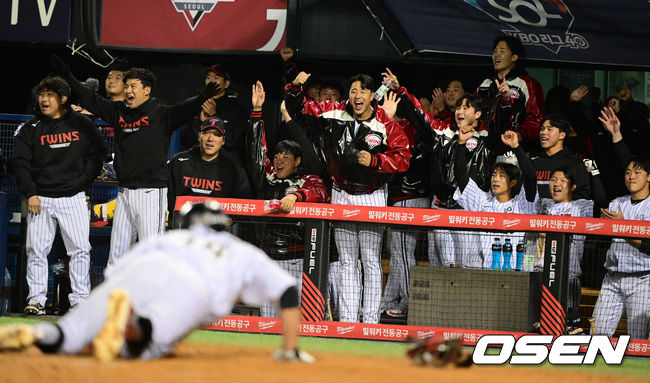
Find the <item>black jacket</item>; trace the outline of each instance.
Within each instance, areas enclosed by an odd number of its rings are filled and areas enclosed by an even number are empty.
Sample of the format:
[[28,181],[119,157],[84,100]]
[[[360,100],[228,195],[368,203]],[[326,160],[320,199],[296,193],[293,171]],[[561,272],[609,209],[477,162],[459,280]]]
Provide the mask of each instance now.
[[560,166],[570,166],[576,172],[576,189],[573,194],[573,199],[591,199],[591,185],[590,176],[585,167],[584,162],[574,154],[566,149],[563,149],[550,157],[543,152],[537,155],[531,156],[532,163],[536,173],[539,198],[551,198],[549,187],[551,172]]
[[73,91],[80,99],[81,106],[108,122],[114,130],[115,144],[115,153],[114,166],[120,185],[129,188],[163,188],[167,186],[168,173],[167,164],[170,139],[172,132],[199,111],[204,100],[201,96],[192,97],[174,105],[163,105],[155,99],[151,98],[135,109],[131,109],[122,101],[111,101],[95,93],[83,85],[70,74],[66,74],[66,79],[70,84]]
[[26,198],[36,195],[50,197],[66,197],[74,195],[86,189],[100,172],[106,151],[98,129],[91,120],[79,113],[68,110],[62,118],[54,119],[47,118],[40,113],[18,127],[15,137],[14,152],[9,162],[9,170],[15,177],[19,192]]
[[187,151],[180,152],[173,157],[169,163],[168,206],[168,211],[174,211],[176,196],[200,196],[218,198],[251,198],[251,192],[247,177],[243,168],[227,154],[220,153],[218,157],[211,161],[201,160],[199,144]]

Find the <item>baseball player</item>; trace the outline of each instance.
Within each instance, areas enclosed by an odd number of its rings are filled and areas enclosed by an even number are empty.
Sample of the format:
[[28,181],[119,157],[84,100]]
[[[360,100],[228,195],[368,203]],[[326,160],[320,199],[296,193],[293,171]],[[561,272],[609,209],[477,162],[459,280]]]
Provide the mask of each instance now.
[[177,154],[170,160],[169,167],[168,200],[168,212],[174,212],[175,201],[177,196],[204,196],[218,198],[249,198],[251,194],[247,175],[242,167],[226,153],[222,149],[226,141],[226,126],[221,118],[209,117],[202,122],[197,144],[189,150]]
[[[410,158],[407,138],[400,127],[391,118],[397,106],[396,95],[385,96],[384,106],[380,108],[373,100],[374,79],[364,74],[353,76],[350,81],[349,100],[341,102],[331,101],[316,102],[305,98],[302,87],[310,75],[302,71],[285,89],[287,109],[292,110],[302,109],[302,113],[316,117],[323,132],[323,143],[333,181],[332,192],[332,204],[370,206],[386,206],[388,174],[406,171]],[[362,287],[357,268],[357,260],[360,253],[363,265],[363,322],[368,323],[379,323],[381,287],[381,273],[380,257],[383,227],[348,223],[339,225],[333,230],[340,261],[340,297],[338,307],[340,320],[346,322],[358,322]]]
[[133,68],[125,73],[126,93],[126,103],[119,101],[110,101],[94,93],[84,86],[74,77],[69,68],[58,56],[52,56],[51,63],[69,82],[74,93],[79,97],[81,105],[110,124],[115,130],[115,153],[114,166],[120,186],[114,216],[107,270],[132,246],[136,239],[141,240],[164,232],[167,209],[167,188],[168,176],[167,161],[170,139],[174,130],[200,110],[202,104],[220,90],[215,83],[210,82],[195,96],[172,106],[160,104],[152,95],[156,79],[151,71],[141,68]]
[[[407,91],[405,87],[401,86],[397,78],[387,67],[386,72],[382,73],[384,83],[389,82],[390,88],[403,98],[407,97],[412,102],[401,104],[393,118],[402,128],[408,139],[411,152],[411,158],[408,170],[395,176],[389,184],[389,205],[399,207],[429,208],[431,204],[430,189],[430,173],[428,152],[421,144],[422,140],[409,120],[401,117],[401,109],[408,107],[421,108],[419,101]],[[382,309],[389,317],[400,318],[405,317],[408,309],[409,277],[410,266],[415,265],[415,250],[418,233],[413,231],[392,228],[390,244],[390,270],[382,297],[381,305]]]
[[218,203],[212,201],[207,203],[186,204],[180,213],[185,230],[173,230],[161,236],[141,242],[116,264],[103,283],[93,290],[88,299],[75,310],[66,314],[57,322],[43,322],[32,325],[19,324],[0,327],[0,349],[19,349],[34,344],[46,353],[77,354],[92,342],[94,355],[101,361],[110,361],[118,357],[146,359],[157,358],[171,352],[176,344],[193,330],[216,321],[231,312],[233,305],[239,301],[256,305],[271,300],[279,304],[284,327],[284,345],[275,355],[276,359],[313,362],[314,358],[306,352],[296,349],[300,316],[296,280],[278,267],[259,249],[224,231],[230,226],[230,219],[218,209]]
[[[600,293],[593,312],[595,320],[595,333],[612,337],[622,316],[626,312],[628,332],[634,339],[650,339],[650,267],[650,252],[641,239],[614,238],[606,255],[605,267],[607,271],[602,283]],[[625,172],[625,185],[630,194],[611,201],[607,209],[601,209],[601,218],[614,219],[647,220],[650,215],[650,160],[646,157],[631,157],[629,149],[622,139],[619,120],[611,108],[604,108],[599,118],[606,130],[611,133],[617,162],[626,163]]]
[[[459,126],[458,142],[461,149],[456,152],[454,169],[458,183],[458,187],[454,194],[454,198],[465,210],[487,212],[523,214],[534,214],[536,201],[538,197],[535,180],[535,174],[530,160],[519,144],[518,134],[513,131],[506,131],[501,137],[503,143],[514,151],[520,168],[512,164],[500,162],[494,165],[491,180],[491,192],[486,192],[479,188],[475,181],[468,176],[465,164],[469,153],[464,143],[474,134],[470,131],[465,131]],[[482,233],[480,237],[480,244],[479,251],[470,253],[470,267],[490,268],[492,263],[491,245],[494,237],[494,233]],[[524,242],[524,233],[514,233],[507,236],[512,239],[513,244]],[[516,257],[512,257],[510,268],[515,269]],[[523,178],[523,187],[521,183],[520,178]]]
[[[475,93],[486,100],[481,118],[488,127],[491,135],[490,145],[498,155],[510,150],[499,141],[499,136],[506,130],[514,130],[518,132],[522,143],[532,143],[539,135],[540,122],[545,111],[543,91],[540,84],[526,72],[520,62],[525,53],[521,42],[517,37],[501,35],[494,38],[492,58],[494,71],[493,76],[484,80]],[[506,116],[497,110],[504,108],[511,112]],[[504,94],[502,90],[504,83],[508,88],[508,93]]]
[[[550,178],[549,188],[552,199],[540,198],[537,202],[536,210],[538,214],[548,215],[582,217],[594,217],[595,206],[602,206],[603,202],[595,201],[606,201],[605,191],[598,175],[592,176],[592,188],[595,200],[578,199],[573,200],[572,195],[576,188],[576,175],[572,167],[564,166],[553,171]],[[580,278],[581,274],[581,265],[586,235],[572,235],[570,246],[569,276],[567,308],[567,325],[569,334],[576,334],[580,327],[580,318],[578,312],[581,294]]]
[[[280,200],[280,211],[289,212],[296,202],[326,202],[329,198],[326,187],[320,177],[313,175],[303,174],[300,167],[302,150],[295,141],[284,140],[278,143],[275,147],[272,164],[271,163],[266,142],[262,109],[265,99],[265,93],[262,83],[258,81],[252,88],[252,111],[248,129],[246,134],[247,166],[252,179],[260,181],[255,187],[257,198],[268,200]],[[285,223],[269,223],[260,228],[260,240],[262,249],[283,269],[299,281],[302,280],[304,249],[304,230],[302,226],[289,225]],[[260,307],[260,313],[262,317],[278,317],[275,307],[267,303]]]
[[70,261],[70,275],[72,292],[69,296],[70,306],[75,307],[85,300],[90,290],[89,268],[90,264],[89,217],[85,191],[99,173],[106,151],[98,130],[90,119],[68,108],[67,102],[71,92],[69,84],[62,77],[47,77],[37,85],[39,110],[34,117],[18,127],[15,134],[14,152],[9,163],[9,169],[15,177],[18,189],[26,200],[28,209],[26,241],[27,267],[26,275],[29,288],[25,313],[31,315],[44,315],[48,280],[48,255],[52,246],[58,223]]

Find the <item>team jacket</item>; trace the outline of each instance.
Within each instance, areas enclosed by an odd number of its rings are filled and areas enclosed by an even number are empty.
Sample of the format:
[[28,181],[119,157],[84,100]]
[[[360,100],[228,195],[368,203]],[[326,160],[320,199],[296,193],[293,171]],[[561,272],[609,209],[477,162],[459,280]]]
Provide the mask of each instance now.
[[162,105],[155,99],[151,98],[137,108],[131,109],[123,101],[111,101],[102,97],[83,85],[71,75],[65,77],[70,84],[73,91],[79,98],[82,106],[106,121],[114,128],[115,144],[115,153],[114,166],[120,185],[129,188],[163,188],[167,186],[168,174],[167,163],[170,139],[172,132],[199,111],[204,100],[199,96],[192,97],[174,105]]
[[[287,110],[302,110],[303,114],[317,118],[312,126],[319,126],[323,131],[323,143],[330,173],[336,186],[350,194],[364,194],[373,192],[388,182],[390,174],[407,171],[411,156],[408,140],[401,127],[385,114],[383,110],[374,103],[374,110],[369,120],[359,121],[358,132],[354,134],[356,121],[353,115],[352,109],[347,100],[341,102],[331,101],[318,102],[305,100],[302,87],[297,88],[288,83],[285,90]],[[358,164],[358,153],[363,150],[367,151],[373,156],[369,168]]]
[[106,150],[97,128],[91,120],[79,113],[69,110],[60,119],[50,119],[39,113],[17,128],[15,135],[14,152],[9,162],[9,170],[15,177],[19,192],[26,198],[36,195],[50,197],[65,197],[74,195],[88,188],[102,168],[102,160],[106,154]]
[[[257,198],[266,200],[273,199],[281,199],[288,195],[292,194],[297,197],[297,202],[326,202],[329,198],[327,190],[321,178],[313,175],[302,175],[298,173],[284,179],[279,179],[268,156],[268,150],[265,137],[264,124],[261,112],[252,112],[246,136],[247,160],[247,169],[252,179],[258,181],[255,186]],[[302,225],[292,222],[266,224],[258,235],[263,249],[268,253],[270,257],[277,260],[303,258],[304,229]]]
[[200,196],[216,198],[251,198],[251,193],[249,183],[243,168],[227,154],[221,152],[218,157],[211,161],[206,161],[201,158],[199,144],[187,151],[180,152],[173,157],[169,163],[168,204],[168,211],[174,211],[176,196]]
[[[413,96],[400,99],[399,108],[416,130],[422,146],[431,152],[428,168],[433,191],[436,197],[435,205],[440,208],[447,209],[461,209],[460,205],[454,200],[453,195],[457,186],[457,182],[454,171],[454,166],[456,155],[458,136],[447,123],[439,120],[415,105]],[[465,145],[471,153],[467,158],[466,168],[469,175],[481,189],[488,190],[492,168],[495,162],[495,156],[489,148],[487,140],[488,132],[479,128],[472,139],[468,140]]]
[[[431,150],[424,145],[415,128],[408,118],[402,118],[398,123],[402,128],[408,140],[411,153],[411,157],[409,167],[405,172],[397,174],[389,184],[389,202],[393,204],[398,201],[402,200],[425,197],[431,195],[430,158]],[[405,87],[401,87],[396,91],[401,98],[408,97],[411,102],[402,107],[413,107],[417,109],[422,109],[420,102],[414,96],[409,93]],[[403,110],[399,106],[398,114]]]
[[561,166],[569,166],[576,172],[576,188],[573,194],[573,199],[591,199],[591,184],[590,175],[587,171],[583,162],[577,156],[566,149],[563,149],[550,157],[543,152],[535,156],[530,156],[536,173],[537,179],[538,192],[541,198],[551,198],[551,194],[549,190],[549,184],[552,171]]
[[[485,100],[485,106],[481,117],[485,125],[489,128],[492,146],[500,154],[509,150],[500,140],[500,136],[504,131],[509,129],[517,131],[521,134],[524,142],[532,143],[539,135],[541,119],[545,113],[544,98],[541,85],[524,71],[516,67],[506,75],[506,81],[510,88],[510,98],[507,102],[503,100],[494,81],[496,77],[485,79],[477,90],[477,94]],[[505,113],[498,112],[498,108],[510,109]]]

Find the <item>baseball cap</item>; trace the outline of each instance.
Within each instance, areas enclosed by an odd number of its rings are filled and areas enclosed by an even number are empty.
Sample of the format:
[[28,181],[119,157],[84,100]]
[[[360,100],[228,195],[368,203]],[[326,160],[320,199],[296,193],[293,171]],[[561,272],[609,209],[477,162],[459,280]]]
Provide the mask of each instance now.
[[211,129],[215,129],[219,131],[221,134],[225,136],[226,134],[225,124],[223,120],[217,117],[208,117],[202,122],[200,130],[201,132],[205,130]]
[[214,64],[203,69],[203,75],[205,76],[208,72],[212,72],[219,76],[224,78],[224,80],[230,80],[230,77],[226,70],[220,65],[218,64]]

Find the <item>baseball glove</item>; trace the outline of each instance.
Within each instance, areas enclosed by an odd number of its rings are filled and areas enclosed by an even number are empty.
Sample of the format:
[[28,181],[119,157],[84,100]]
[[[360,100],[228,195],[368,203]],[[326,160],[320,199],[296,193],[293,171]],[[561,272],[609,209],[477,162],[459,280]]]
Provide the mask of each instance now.
[[472,364],[471,353],[462,350],[462,342],[461,338],[454,338],[446,340],[441,337],[435,337],[431,336],[417,341],[413,347],[407,351],[407,356],[415,363],[419,365],[430,365],[434,367],[443,367],[450,363],[459,367],[467,367]]

